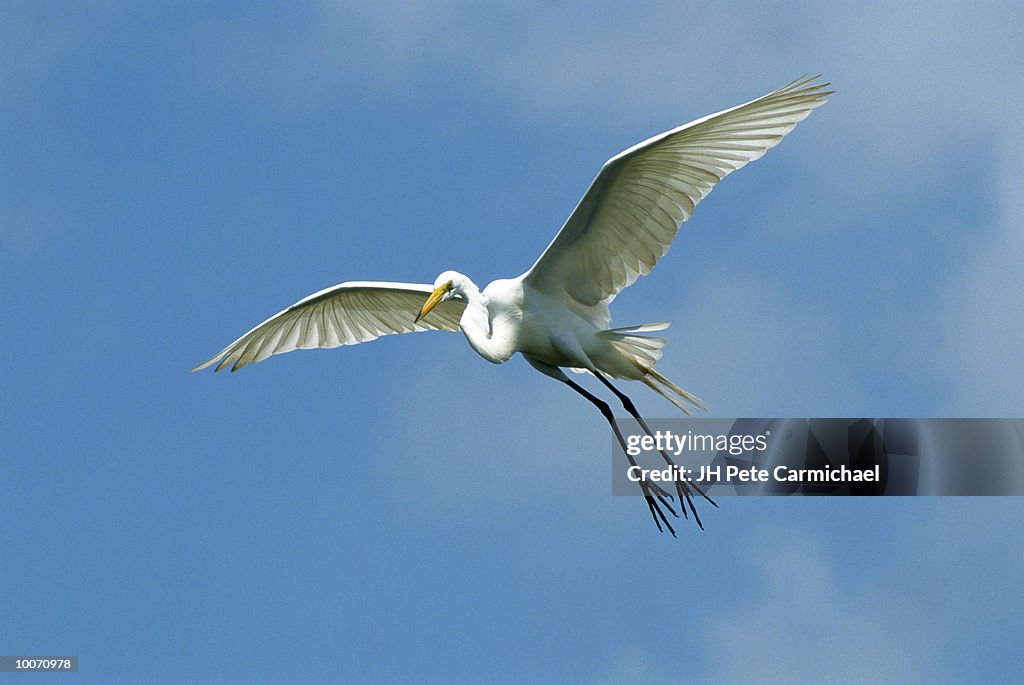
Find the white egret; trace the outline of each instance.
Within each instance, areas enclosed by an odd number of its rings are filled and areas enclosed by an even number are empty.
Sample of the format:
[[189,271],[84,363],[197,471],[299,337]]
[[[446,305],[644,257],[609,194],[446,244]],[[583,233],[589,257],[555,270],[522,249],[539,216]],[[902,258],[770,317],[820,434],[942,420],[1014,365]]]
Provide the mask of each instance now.
[[[465,274],[443,271],[431,285],[387,282],[345,282],[310,295],[251,329],[194,371],[216,364],[216,372],[230,365],[232,371],[296,349],[330,348],[370,341],[382,335],[431,330],[462,331],[473,349],[491,363],[503,363],[519,352],[535,369],[571,387],[600,409],[619,441],[624,441],[608,404],[573,381],[562,369],[588,372],[609,388],[645,431],[649,431],[629,398],[610,383],[609,378],[640,381],[685,412],[705,405],[654,369],[666,340],[645,334],[667,328],[668,323],[612,328],[609,305],[618,292],[652,269],[669,248],[680,225],[690,217],[696,205],[729,173],[762,156],[826,99],[828,85],[813,77],[796,80],[762,97],[667,131],[627,149],[608,160],[556,237],[531,268],[517,278],[496,280],[481,291]],[[666,492],[655,483],[640,483],[656,525],[676,535],[662,508],[677,516]],[[684,516],[688,506],[700,526],[689,485],[675,483]]]

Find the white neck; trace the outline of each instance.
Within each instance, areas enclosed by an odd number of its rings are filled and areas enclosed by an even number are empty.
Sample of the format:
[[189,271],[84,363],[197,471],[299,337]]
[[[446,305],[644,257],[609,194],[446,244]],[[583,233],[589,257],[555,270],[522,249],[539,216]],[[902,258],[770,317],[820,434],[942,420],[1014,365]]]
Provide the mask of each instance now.
[[470,344],[477,353],[492,363],[504,363],[515,353],[514,342],[507,337],[509,332],[500,317],[495,317],[495,313],[491,309],[489,300],[471,280],[466,277],[461,292],[466,301],[466,307],[460,320],[460,326]]

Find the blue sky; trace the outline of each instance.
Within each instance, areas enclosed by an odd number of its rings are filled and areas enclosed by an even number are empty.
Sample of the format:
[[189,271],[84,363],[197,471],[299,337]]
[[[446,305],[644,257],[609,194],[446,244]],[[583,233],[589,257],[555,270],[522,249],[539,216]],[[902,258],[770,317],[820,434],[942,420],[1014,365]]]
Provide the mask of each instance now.
[[[522,273],[546,245],[607,157],[652,134],[762,94],[802,74],[822,72],[838,93],[764,158],[725,180],[699,208],[657,270],[615,300],[616,325],[672,320],[662,372],[712,405],[716,416],[1021,416],[1024,412],[1024,280],[1021,7],[1015,3],[787,3],[588,5],[437,3],[177,4],[4,2],[0,10],[0,296],[5,320],[0,371],[0,654],[78,654],[81,682],[561,682],[1018,680],[1021,637],[1024,503],[1008,498],[854,500],[731,498],[676,540],[657,534],[640,499],[610,496],[609,431],[594,409],[516,359],[500,368],[484,363],[458,335],[395,336],[353,348],[288,354],[232,376],[187,373],[253,324],[310,292],[345,279],[429,281],[451,267],[481,283]],[[672,406],[638,386],[630,392],[648,417],[672,416]]]

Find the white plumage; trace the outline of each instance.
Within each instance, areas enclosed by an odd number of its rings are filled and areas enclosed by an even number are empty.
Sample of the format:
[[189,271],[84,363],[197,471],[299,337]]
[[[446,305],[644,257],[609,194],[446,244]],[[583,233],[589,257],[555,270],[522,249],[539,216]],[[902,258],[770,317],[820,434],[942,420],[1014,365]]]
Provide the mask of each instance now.
[[299,349],[331,348],[371,341],[383,335],[430,330],[458,331],[464,303],[452,299],[439,306],[429,321],[412,321],[433,289],[431,286],[405,283],[372,282],[346,282],[314,293],[266,320],[243,335],[210,360],[196,367],[192,371],[202,370],[219,361],[216,372],[230,365],[233,371],[275,355]]
[[[610,329],[609,305],[618,292],[649,272],[667,251],[681,225],[720,180],[772,148],[831,93],[814,77],[798,80],[750,102],[702,118],[643,141],[611,158],[603,167],[563,227],[533,266],[518,278],[494,281],[481,291],[467,276],[453,271],[442,272],[433,285],[379,282],[348,282],[317,292],[261,323],[194,370],[217,364],[217,371],[229,366],[234,370],[295,349],[328,348],[369,341],[382,335],[429,330],[462,330],[471,346],[487,360],[500,364],[518,352],[538,370],[570,386],[600,408],[622,441],[608,405],[564,375],[563,368],[590,372],[615,393],[629,413],[647,428],[629,399],[608,382],[608,377],[642,381],[684,411],[704,404],[654,370],[666,341],[645,334],[667,328],[667,323]],[[640,483],[655,522],[674,533],[661,507],[674,514],[666,492],[654,483]],[[677,493],[696,517],[689,485],[676,483]]]

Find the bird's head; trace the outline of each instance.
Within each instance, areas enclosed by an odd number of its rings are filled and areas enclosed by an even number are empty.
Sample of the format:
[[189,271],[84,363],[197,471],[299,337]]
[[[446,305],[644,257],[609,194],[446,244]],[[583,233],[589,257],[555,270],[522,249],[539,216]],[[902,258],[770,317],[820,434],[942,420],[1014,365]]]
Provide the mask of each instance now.
[[438,276],[434,283],[434,290],[430,295],[415,318],[414,323],[418,322],[440,303],[449,299],[463,296],[467,279],[464,275],[454,271],[445,271]]

